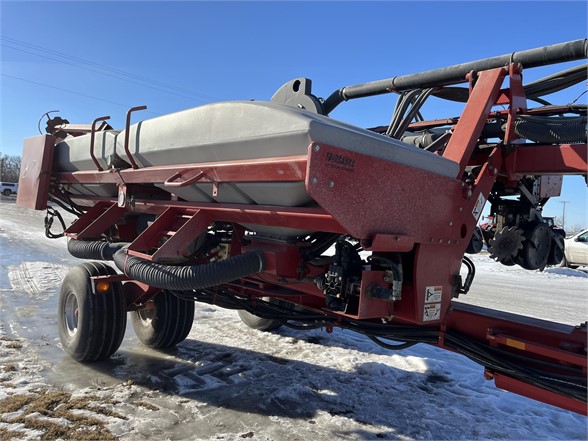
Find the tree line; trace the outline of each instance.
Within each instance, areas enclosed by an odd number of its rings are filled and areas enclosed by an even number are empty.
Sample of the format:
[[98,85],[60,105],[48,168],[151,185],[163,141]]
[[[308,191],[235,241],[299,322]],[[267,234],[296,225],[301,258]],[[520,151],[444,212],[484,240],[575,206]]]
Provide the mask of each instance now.
[[19,178],[20,169],[21,163],[21,156],[1,154],[0,152],[0,182],[10,182],[17,183]]

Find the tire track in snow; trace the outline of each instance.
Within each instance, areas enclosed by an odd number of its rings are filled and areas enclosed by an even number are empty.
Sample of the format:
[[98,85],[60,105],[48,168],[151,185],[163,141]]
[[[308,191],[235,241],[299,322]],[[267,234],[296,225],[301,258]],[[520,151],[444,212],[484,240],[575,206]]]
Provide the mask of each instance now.
[[58,290],[64,277],[68,271],[68,267],[58,264],[46,262],[22,262],[17,266],[8,266],[8,277],[13,290],[16,291],[23,291],[36,298],[42,300],[46,300],[53,296]]

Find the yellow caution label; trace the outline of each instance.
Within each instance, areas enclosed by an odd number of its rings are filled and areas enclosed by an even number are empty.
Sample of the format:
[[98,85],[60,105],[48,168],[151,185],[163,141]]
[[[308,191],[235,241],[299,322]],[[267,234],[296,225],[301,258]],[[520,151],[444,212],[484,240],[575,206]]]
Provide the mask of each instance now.
[[506,344],[507,346],[516,348],[522,350],[526,350],[526,344],[523,342],[516,340],[508,338],[506,340]]

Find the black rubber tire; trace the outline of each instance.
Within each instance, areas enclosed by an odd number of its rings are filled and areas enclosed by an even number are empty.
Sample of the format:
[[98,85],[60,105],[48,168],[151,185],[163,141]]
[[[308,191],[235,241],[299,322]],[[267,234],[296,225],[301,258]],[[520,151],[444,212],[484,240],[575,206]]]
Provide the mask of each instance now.
[[10,196],[12,193],[13,192],[9,189],[4,189],[6,190],[2,190],[4,191],[2,192],[4,196]]
[[[552,240],[551,247],[548,259],[547,265],[552,266],[561,266],[561,263],[565,257],[565,230],[557,228],[552,228]],[[561,249],[558,245],[559,239],[563,245]]]
[[551,247],[547,263],[547,265],[553,266],[555,265],[559,265],[565,257],[564,250],[558,247],[558,245],[555,239],[553,239],[551,245]]
[[266,332],[272,331],[277,329],[282,326],[282,323],[276,320],[263,318],[257,316],[253,314],[243,310],[239,310],[238,314],[243,323],[250,327],[250,328]]
[[[245,310],[239,310],[238,314],[242,322],[251,328],[257,330],[265,332],[269,332],[277,329],[281,327],[282,323],[278,320],[263,318],[257,316]],[[273,301],[268,297],[263,297],[262,300],[267,301]]]
[[120,282],[110,282],[110,292],[93,294],[90,277],[104,275],[116,274],[115,270],[104,263],[98,262],[87,262],[72,268],[67,274],[62,283],[58,305],[58,325],[61,343],[66,353],[76,360],[82,362],[89,362],[103,360],[109,357],[117,351],[123,339],[126,327],[126,302]]
[[131,312],[131,322],[138,338],[145,345],[155,349],[160,349],[173,346],[185,340],[191,330],[194,319],[195,305],[194,301],[181,299],[167,291],[163,291],[155,296],[149,303],[146,308]]

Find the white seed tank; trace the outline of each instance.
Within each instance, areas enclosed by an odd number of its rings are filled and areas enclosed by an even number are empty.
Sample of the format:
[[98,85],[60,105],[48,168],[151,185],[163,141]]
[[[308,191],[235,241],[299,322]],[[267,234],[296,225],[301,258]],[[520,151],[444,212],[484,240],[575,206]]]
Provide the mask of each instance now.
[[[272,102],[238,101],[209,104],[139,122],[129,128],[129,149],[139,167],[189,164],[305,155],[311,142],[326,144],[358,153],[424,170],[452,178],[456,177],[459,165],[437,155],[379,134],[311,112],[286,105]],[[237,182],[220,184],[217,195],[213,196],[212,183],[199,183],[184,187],[166,188],[161,181],[155,185],[188,201],[291,206],[306,206],[315,204],[306,192],[304,182]],[[68,138],[55,147],[54,172],[67,172],[97,169],[89,154],[90,135]],[[124,149],[125,131],[96,132],[94,152],[103,169],[108,169],[112,157],[117,156],[130,163]],[[70,189],[73,193],[86,195],[115,196],[117,192],[116,186],[109,184],[75,185]]]

